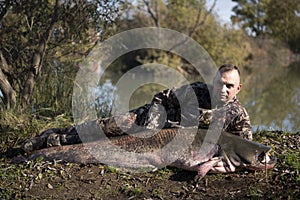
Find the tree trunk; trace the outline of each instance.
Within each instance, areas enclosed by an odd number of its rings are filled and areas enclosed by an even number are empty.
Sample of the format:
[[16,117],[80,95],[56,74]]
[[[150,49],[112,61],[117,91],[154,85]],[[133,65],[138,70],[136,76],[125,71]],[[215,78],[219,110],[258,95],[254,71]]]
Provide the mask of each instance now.
[[52,20],[47,29],[42,36],[33,56],[32,62],[32,66],[29,73],[26,81],[24,85],[24,89],[22,93],[22,100],[23,105],[21,106],[25,107],[29,106],[31,103],[32,98],[36,81],[36,76],[40,73],[44,55],[45,55],[47,43],[49,42],[49,39],[53,32],[55,26],[59,18],[59,14],[61,5],[61,0],[56,0],[56,4],[53,10]]
[[3,73],[1,69],[0,70],[0,89],[2,93],[4,101],[4,102],[6,105],[7,109],[9,109],[14,108],[14,107],[16,104],[16,93],[9,83],[6,77]]
[[16,93],[12,87],[11,86],[9,82],[6,77],[2,71],[1,67],[0,70],[0,89],[2,93],[4,101],[5,105],[6,103],[7,109],[9,109],[14,108],[16,103]]
[[8,109],[14,108],[14,107],[16,103],[16,93],[7,78],[7,75],[4,74],[4,72],[8,72],[8,68],[9,68],[6,60],[3,55],[1,49],[0,52],[0,89],[2,93],[3,97],[2,97],[7,108]]

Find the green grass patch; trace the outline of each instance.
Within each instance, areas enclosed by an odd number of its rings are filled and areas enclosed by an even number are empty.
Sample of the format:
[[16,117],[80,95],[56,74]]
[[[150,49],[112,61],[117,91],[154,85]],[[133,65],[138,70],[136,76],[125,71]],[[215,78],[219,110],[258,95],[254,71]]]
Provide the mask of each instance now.
[[18,148],[23,141],[28,138],[38,135],[43,131],[51,128],[58,127],[64,127],[72,125],[71,117],[67,116],[63,114],[55,117],[47,117],[39,116],[32,114],[21,113],[17,113],[13,111],[2,111],[0,118],[0,148],[1,154],[9,149]]

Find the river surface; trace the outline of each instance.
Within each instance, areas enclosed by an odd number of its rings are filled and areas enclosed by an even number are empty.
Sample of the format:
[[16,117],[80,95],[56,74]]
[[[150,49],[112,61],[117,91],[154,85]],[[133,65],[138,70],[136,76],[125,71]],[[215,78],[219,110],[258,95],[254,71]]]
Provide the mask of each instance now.
[[[300,75],[300,62],[295,62],[295,63],[282,66],[263,65],[258,67],[250,72],[242,72],[242,82],[243,86],[241,91],[238,95],[239,99],[246,108],[250,117],[253,128],[253,131],[262,130],[282,130],[292,132],[296,132],[300,131],[300,83],[299,79]],[[132,94],[129,107],[132,109],[150,102],[156,92],[161,91],[162,87],[159,90],[155,89],[151,86],[147,86]],[[104,96],[100,100],[109,96],[115,89],[109,80],[100,92]],[[111,111],[111,107],[106,105],[105,113]],[[104,109],[99,111],[103,113]],[[110,105],[114,101],[110,101]],[[115,96],[111,98],[117,98]]]
[[277,129],[295,132],[300,130],[300,83],[299,79],[300,75],[300,62],[281,67],[272,68],[272,66],[270,66],[260,69],[250,75],[246,75],[242,90],[239,96],[240,101],[244,104],[250,116],[254,131],[260,129],[277,130]]

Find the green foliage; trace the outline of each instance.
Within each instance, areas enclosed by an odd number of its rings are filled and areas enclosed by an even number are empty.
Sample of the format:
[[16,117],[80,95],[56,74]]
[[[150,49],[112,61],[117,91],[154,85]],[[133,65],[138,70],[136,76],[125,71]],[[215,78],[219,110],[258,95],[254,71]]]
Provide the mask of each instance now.
[[[153,26],[155,21],[162,27],[173,29],[190,36],[205,48],[218,66],[226,62],[233,63],[239,66],[245,66],[251,52],[255,51],[249,39],[242,31],[226,26],[222,26],[205,6],[205,1],[187,0],[182,1],[176,0],[167,1],[157,0],[148,1],[149,5],[140,0],[130,5],[118,0],[108,1],[62,1],[60,11],[46,47],[42,53],[42,64],[41,69],[35,76],[34,92],[30,107],[41,114],[52,117],[64,113],[70,114],[71,106],[71,94],[78,65],[91,50],[98,40],[103,40],[117,32],[144,26]],[[20,103],[25,92],[27,82],[32,74],[32,58],[49,27],[49,22],[53,20],[55,1],[6,1],[1,3],[1,9],[0,50],[8,65],[0,68],[4,73],[11,86],[17,93],[17,99]],[[299,51],[299,9],[299,1],[278,1],[262,0],[250,1],[246,0],[240,1],[234,0],[239,4],[233,9],[236,13],[235,19],[246,29],[251,29],[257,36],[266,33],[288,43],[295,52]],[[117,59],[107,70],[101,84],[107,79],[112,79],[112,83],[129,70],[138,65],[148,63],[157,63],[166,65],[175,69],[187,77],[196,74],[195,69],[183,59],[176,55],[163,51],[150,49],[131,52]],[[144,93],[148,93],[154,88],[147,88]],[[5,104],[5,99],[1,97],[0,104]],[[199,80],[199,75],[190,79]],[[154,75],[160,71],[153,71]],[[128,9],[122,10],[126,5]]]
[[[108,30],[107,26],[112,23],[119,14],[119,10],[122,6],[123,0],[87,1],[82,0],[78,1],[67,0],[69,1],[35,1],[31,0],[14,2],[9,1],[1,2],[0,37],[0,49],[1,57],[0,61],[1,65],[0,69],[3,73],[2,78],[6,85],[1,82],[0,88],[9,87],[9,90],[2,91],[5,100],[9,94],[15,93],[18,104],[27,107],[31,107],[33,92],[36,85],[43,87],[45,76],[48,81],[56,80],[58,75],[60,80],[68,79],[67,82],[72,82],[77,69],[76,65],[87,55],[92,47],[100,40],[105,37]],[[44,104],[53,105],[61,102],[56,99],[54,101],[51,95],[59,95],[63,98],[68,95],[72,85],[62,81],[60,86],[55,85],[47,90],[51,94],[44,93],[44,97],[40,97],[38,90],[36,93],[36,100],[35,104]],[[69,108],[70,101],[69,98],[66,102],[62,102],[61,107]],[[64,95],[62,90],[67,90]],[[43,98],[42,102],[37,98]],[[55,111],[59,106],[55,105]],[[50,99],[47,103],[43,101]]]
[[[118,22],[119,26],[119,31],[146,26],[152,26],[159,22],[159,26],[178,31],[191,37],[203,47],[210,55],[217,65],[221,65],[225,62],[231,62],[241,66],[245,64],[245,59],[249,54],[251,48],[246,36],[243,32],[230,27],[222,26],[205,6],[205,1],[179,1],[177,0],[167,1],[154,0],[145,5],[142,1],[137,1],[137,6],[131,6],[129,12],[134,13],[128,18],[124,18]],[[113,63],[107,73],[114,79],[118,79],[121,75],[137,65],[149,63],[156,63],[165,65],[177,70],[190,80],[202,80],[196,69],[182,58],[169,52],[151,49],[141,50],[128,53]]]
[[291,49],[295,52],[299,53],[300,51],[300,0],[288,0],[284,1],[276,0],[272,0],[268,5],[266,12],[267,20],[266,27],[269,34],[278,39],[288,44]]
[[215,62],[218,67],[224,63],[233,63],[241,67],[246,65],[246,58],[252,50],[252,48],[249,40],[243,32],[229,27],[223,27],[212,17],[207,19],[207,24],[200,27],[198,32],[194,36],[195,40],[205,48]]
[[288,0],[284,1],[278,0],[231,0],[237,4],[233,9],[236,15],[232,17],[233,23],[238,23],[247,33],[256,37],[260,36],[267,35],[284,42],[289,45],[290,49],[297,53],[300,51],[300,19],[300,0]]
[[118,170],[113,166],[107,166],[107,171],[111,173],[118,173]]
[[[263,130],[255,133],[254,134],[254,140],[270,146],[272,147],[272,154],[274,154],[277,158],[277,168],[280,169],[285,169],[288,171],[293,171],[295,170],[299,172],[300,168],[300,159],[299,161],[300,152],[298,151],[299,147],[299,133],[290,133],[282,131],[269,131]],[[299,178],[299,173],[297,175],[298,177],[294,177],[295,180]]]
[[22,142],[26,139],[34,136],[39,134],[43,131],[50,128],[57,127],[63,127],[71,125],[72,123],[71,119],[64,114],[57,116],[53,118],[49,118],[37,115],[20,113],[9,110],[1,112],[0,121],[0,149],[2,153],[8,149],[15,148],[19,147]]
[[24,114],[17,114],[11,111],[5,111],[1,113],[0,122],[1,126],[0,127],[1,136],[0,134],[0,141],[1,149],[4,150],[10,147],[14,147],[15,146],[19,143],[23,141],[27,137],[32,135],[30,134],[37,134],[37,128],[39,124],[33,116],[31,116]]
[[[272,149],[271,153],[277,157],[277,162],[274,170],[269,173],[274,174],[276,182],[281,182],[285,184],[288,183],[294,183],[290,186],[286,186],[286,190],[294,191],[298,184],[299,186],[300,176],[299,172],[300,170],[300,162],[299,158],[300,154],[299,150],[300,146],[299,141],[300,137],[299,136],[299,132],[295,133],[290,133],[282,131],[269,131],[264,130],[254,133],[254,141],[258,141],[271,147]],[[286,196],[286,194],[282,194],[280,195]],[[279,197],[282,198],[284,197]]]
[[236,15],[232,17],[232,22],[241,24],[242,28],[249,31],[249,33],[256,35],[254,36],[259,36],[264,34],[265,33],[266,9],[270,1],[271,0],[232,0],[232,1],[237,3],[237,4],[233,9]]
[[63,61],[59,62],[49,63],[49,66],[45,66],[44,73],[37,77],[37,82],[33,97],[34,97],[32,104],[32,111],[37,114],[49,117],[54,117],[63,113],[65,113],[68,115],[72,115],[71,111],[72,95],[76,73],[72,62],[68,61],[64,62]]
[[196,27],[199,26],[204,22],[204,18],[207,13],[207,12],[204,6],[205,6],[205,1],[201,0],[200,1],[192,0],[171,0],[166,3],[166,7],[167,9],[165,15],[161,21],[161,25],[164,27],[179,31],[188,35],[189,35],[198,28]]

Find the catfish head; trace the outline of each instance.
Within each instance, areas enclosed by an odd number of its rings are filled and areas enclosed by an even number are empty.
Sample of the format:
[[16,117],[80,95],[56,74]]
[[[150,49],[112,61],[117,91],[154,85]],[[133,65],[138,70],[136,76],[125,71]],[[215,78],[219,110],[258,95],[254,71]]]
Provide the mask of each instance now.
[[214,157],[220,157],[221,161],[216,164],[212,169],[212,171],[221,172],[232,172],[238,169],[259,170],[264,170],[271,169],[275,166],[276,162],[276,157],[271,155],[270,152],[271,148],[265,145],[252,141],[247,140],[229,133],[224,132],[221,136],[218,143],[219,149],[218,154]]
[[269,154],[271,148],[265,145],[252,141],[246,140],[239,136],[234,135],[226,132],[222,132],[217,143],[213,149],[215,150],[211,152],[215,152],[210,158],[210,159],[200,163],[197,168],[198,174],[201,179],[209,172],[216,173],[221,173],[234,172],[242,169],[253,170],[265,170],[270,169],[274,167],[276,163],[276,157]]

